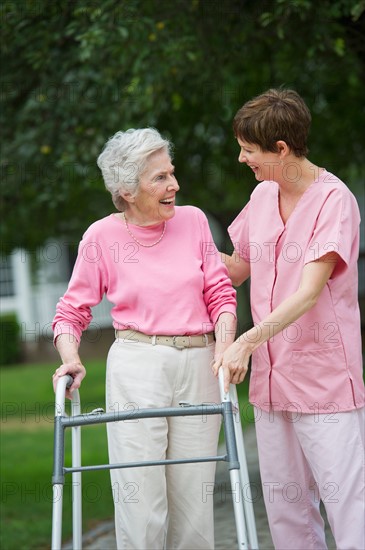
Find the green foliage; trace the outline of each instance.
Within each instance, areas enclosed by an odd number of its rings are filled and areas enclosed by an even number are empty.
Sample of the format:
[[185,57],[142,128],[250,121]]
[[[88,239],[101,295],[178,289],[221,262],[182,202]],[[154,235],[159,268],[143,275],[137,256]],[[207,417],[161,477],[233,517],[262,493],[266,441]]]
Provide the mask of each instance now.
[[17,362],[20,358],[21,349],[20,348],[20,328],[15,314],[8,314],[0,317],[0,365],[8,365]]
[[2,229],[3,246],[7,251],[16,246],[32,247],[41,244],[45,238],[60,237],[77,242],[85,226],[112,210],[111,198],[105,191],[95,160],[107,138],[118,130],[132,127],[155,126],[175,143],[175,159],[182,203],[196,204],[213,213],[225,228],[243,205],[255,183],[252,176],[245,173],[236,161],[238,152],[231,128],[232,117],[244,101],[270,87],[286,86],[295,88],[304,96],[313,112],[313,126],[310,143],[311,159],[346,179],[363,164],[364,67],[363,62],[364,2],[352,0],[276,0],[174,0],[105,0],[101,2],[89,0],[35,0],[4,2],[1,15],[3,29],[2,66],[2,116],[3,159],[2,214],[8,217]]

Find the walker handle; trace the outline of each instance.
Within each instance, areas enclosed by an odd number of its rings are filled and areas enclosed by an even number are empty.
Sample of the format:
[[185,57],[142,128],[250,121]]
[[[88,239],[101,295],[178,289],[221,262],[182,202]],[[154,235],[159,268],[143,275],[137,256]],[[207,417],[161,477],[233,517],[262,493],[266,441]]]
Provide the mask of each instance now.
[[66,375],[65,376],[67,380],[66,384],[66,388],[72,387],[71,386],[72,384],[74,379],[73,379],[71,375],[68,374]]
[[222,401],[228,401],[229,399],[229,392],[225,392],[224,385],[224,372],[222,367],[220,367],[218,373],[219,386],[220,390],[220,394]]

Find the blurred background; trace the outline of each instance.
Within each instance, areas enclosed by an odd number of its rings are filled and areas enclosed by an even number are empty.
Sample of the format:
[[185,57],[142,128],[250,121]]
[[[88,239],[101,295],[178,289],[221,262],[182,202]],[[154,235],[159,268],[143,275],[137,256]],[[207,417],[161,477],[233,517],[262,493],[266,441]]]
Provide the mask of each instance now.
[[[245,101],[271,87],[292,87],[304,97],[313,115],[308,159],[341,177],[355,194],[364,219],[365,139],[365,2],[353,0],[29,0],[3,1],[1,7],[1,225],[0,281],[1,285],[0,364],[11,366],[1,369],[3,396],[2,418],[7,452],[2,502],[6,508],[7,528],[1,548],[44,548],[49,538],[49,512],[48,471],[50,462],[53,396],[49,377],[59,359],[53,348],[51,326],[56,303],[67,287],[79,241],[89,224],[115,210],[105,187],[95,161],[107,139],[118,130],[154,126],[175,144],[174,162],[180,187],[179,204],[195,204],[207,213],[218,248],[231,253],[226,229],[245,204],[256,183],[251,171],[238,163],[238,147],[232,131],[232,118]],[[94,382],[85,389],[88,403],[100,404],[103,394],[105,353],[113,338],[108,303],[104,300],[94,311],[94,319],[83,340],[81,353],[90,363],[89,376]],[[241,333],[249,324],[248,284],[239,289],[239,321]],[[365,239],[362,225],[359,299],[364,313],[365,289]],[[109,515],[113,510],[90,492],[91,517]],[[19,455],[28,457],[27,481],[18,475],[25,467]],[[20,511],[26,505],[27,517]]]
[[[230,252],[225,230],[246,202],[256,182],[249,170],[237,162],[238,147],[232,131],[232,117],[245,101],[269,88],[282,86],[296,89],[306,100],[312,112],[313,120],[309,143],[311,160],[342,178],[354,192],[364,215],[365,2],[352,0],[311,1],[307,0],[126,0],[79,0],[27,1],[3,2],[1,10],[2,36],[1,125],[2,142],[1,213],[1,288],[2,312],[12,324],[2,324],[1,332],[8,344],[11,331],[17,330],[21,345],[17,359],[30,360],[36,352],[52,353],[50,325],[57,300],[64,292],[72,269],[78,241],[89,224],[114,210],[110,196],[105,190],[96,159],[107,139],[118,130],[153,126],[174,142],[176,173],[181,187],[179,204],[195,204],[208,214],[216,242],[221,249]],[[109,304],[103,303],[95,310],[91,333],[84,339],[95,354],[102,345],[104,329],[110,328]],[[245,292],[240,292],[240,325],[250,323]],[[364,239],[362,234],[360,297],[364,302]]]

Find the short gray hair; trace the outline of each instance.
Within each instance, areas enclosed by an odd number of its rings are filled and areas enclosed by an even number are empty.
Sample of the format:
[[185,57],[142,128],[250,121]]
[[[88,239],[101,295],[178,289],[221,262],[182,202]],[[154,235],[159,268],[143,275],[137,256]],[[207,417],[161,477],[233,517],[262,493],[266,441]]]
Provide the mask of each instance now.
[[135,129],[132,128],[124,132],[119,131],[108,140],[97,160],[97,164],[102,173],[106,188],[111,193],[113,202],[118,210],[124,211],[126,204],[120,193],[121,191],[136,194],[139,185],[140,177],[146,167],[147,159],[151,154],[165,148],[171,159],[172,155],[172,145],[170,141],[162,137],[157,130],[153,128]]

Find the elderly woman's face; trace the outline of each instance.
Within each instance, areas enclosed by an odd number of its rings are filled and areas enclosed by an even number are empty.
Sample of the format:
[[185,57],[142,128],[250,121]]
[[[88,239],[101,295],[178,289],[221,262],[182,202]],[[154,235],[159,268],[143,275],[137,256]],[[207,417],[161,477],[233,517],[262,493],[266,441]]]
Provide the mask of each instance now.
[[166,150],[161,150],[151,154],[147,160],[146,167],[140,178],[140,184],[136,195],[128,201],[127,217],[129,222],[139,225],[151,225],[158,222],[167,220],[173,217],[175,213],[175,195],[180,188],[174,175],[174,167]]

